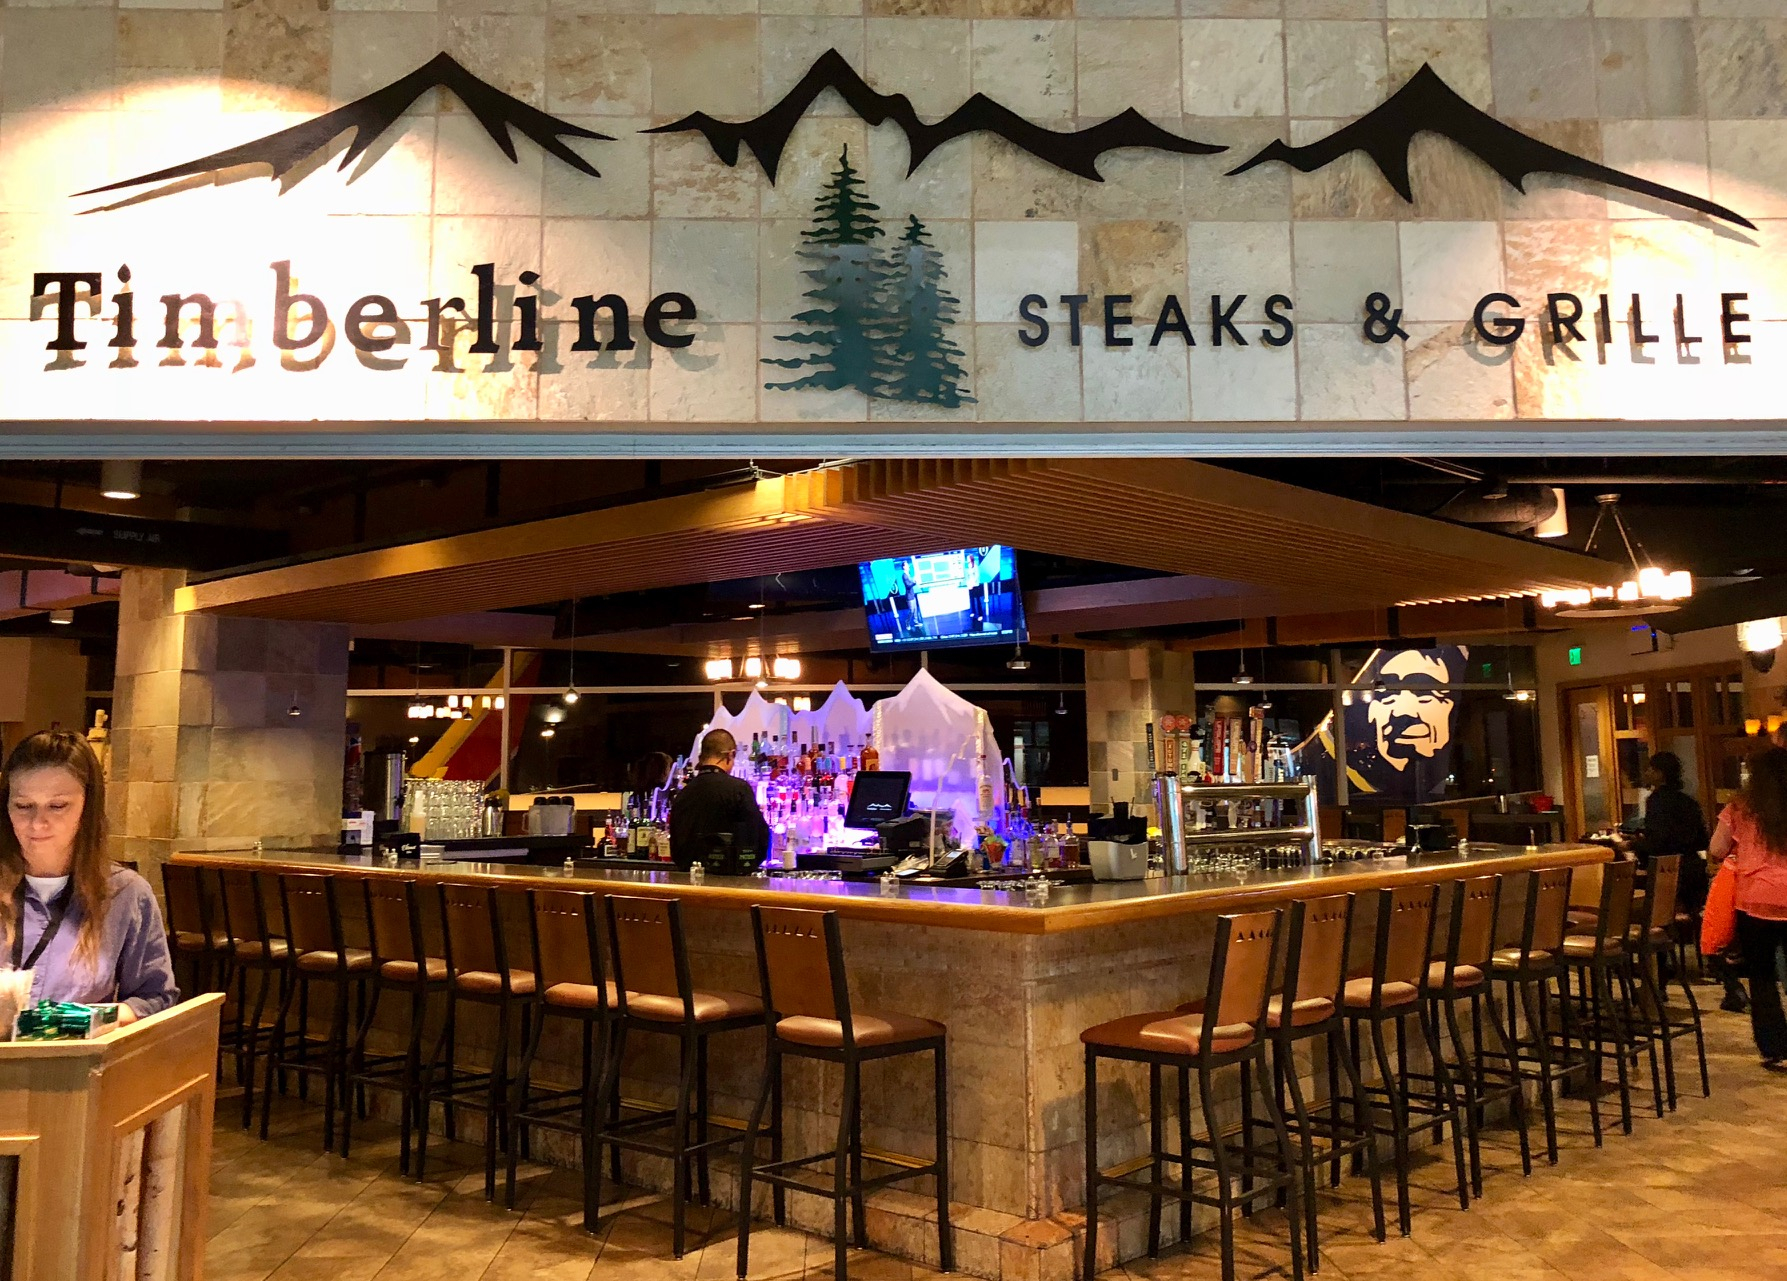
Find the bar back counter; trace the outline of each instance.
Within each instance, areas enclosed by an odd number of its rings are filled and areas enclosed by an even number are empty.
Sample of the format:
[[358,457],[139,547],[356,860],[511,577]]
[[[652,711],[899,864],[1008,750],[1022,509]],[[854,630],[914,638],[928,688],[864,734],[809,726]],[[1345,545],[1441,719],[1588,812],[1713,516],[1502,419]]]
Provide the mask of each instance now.
[[[707,876],[699,885],[675,871],[547,868],[461,862],[394,865],[311,851],[182,853],[174,863],[199,868],[331,873],[343,878],[412,878],[419,882],[429,938],[441,931],[437,883],[497,887],[512,967],[531,956],[525,890],[573,890],[680,900],[696,987],[754,992],[760,987],[749,910],[754,903],[837,911],[855,1001],[936,1021],[948,1026],[950,1167],[957,1269],[983,1277],[1069,1278],[1084,1205],[1082,1030],[1104,1021],[1203,997],[1216,916],[1348,892],[1358,894],[1352,960],[1363,965],[1370,955],[1377,888],[1501,875],[1500,936],[1518,931],[1530,871],[1603,863],[1610,851],[1591,845],[1471,846],[1460,850],[1274,871],[1231,872],[1055,887],[1044,904],[1029,903],[1021,890],[899,887],[890,896],[871,883]],[[933,1147],[931,1066],[897,1058],[865,1067],[864,1149],[927,1157]],[[927,1181],[870,1197],[867,1218],[871,1246],[936,1266],[936,1208]],[[794,1152],[829,1147],[838,1128],[836,1065],[793,1059],[786,1085],[787,1147]],[[1148,1152],[1145,1070],[1100,1075],[1099,1160],[1108,1167]],[[714,1042],[709,1113],[722,1128],[749,1116],[763,1070],[763,1037],[738,1034]],[[677,1059],[672,1037],[629,1039],[621,1096],[665,1105],[676,1095]],[[1102,1242],[1114,1260],[1143,1253],[1147,1202],[1104,1202]],[[582,1062],[576,1038],[551,1019],[534,1069],[536,1079],[576,1083]],[[788,1201],[792,1224],[829,1234],[833,1217],[822,1201],[797,1195]],[[339,896],[349,947],[365,946],[364,896],[357,885]],[[568,1166],[577,1163],[576,1136],[540,1133],[531,1155]],[[627,1181],[668,1188],[668,1161],[631,1157],[622,1169]],[[458,1031],[461,1060],[491,1053],[493,1021]],[[717,1205],[734,1205],[733,1164],[715,1160],[712,1193]],[[381,1007],[374,1040],[395,1049],[398,1021]],[[1312,1096],[1326,1096],[1325,1071],[1318,1059],[1307,1067]],[[482,1142],[481,1116],[459,1123],[463,1136]]]

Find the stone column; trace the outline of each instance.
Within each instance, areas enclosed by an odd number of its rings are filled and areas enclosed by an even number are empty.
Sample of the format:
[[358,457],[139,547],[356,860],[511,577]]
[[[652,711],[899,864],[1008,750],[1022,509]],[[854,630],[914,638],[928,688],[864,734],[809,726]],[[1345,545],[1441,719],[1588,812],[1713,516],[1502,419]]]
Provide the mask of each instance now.
[[173,597],[185,580],[181,571],[128,570],[122,582],[108,809],[114,855],[138,861],[145,871],[177,850],[243,848],[261,840],[270,848],[336,843],[339,835],[349,637],[341,625],[175,614]]
[[1146,754],[1146,727],[1168,713],[1193,714],[1193,655],[1151,644],[1122,650],[1089,650],[1086,655],[1086,684],[1090,798],[1093,811],[1107,809],[1117,801],[1152,807],[1152,785]]

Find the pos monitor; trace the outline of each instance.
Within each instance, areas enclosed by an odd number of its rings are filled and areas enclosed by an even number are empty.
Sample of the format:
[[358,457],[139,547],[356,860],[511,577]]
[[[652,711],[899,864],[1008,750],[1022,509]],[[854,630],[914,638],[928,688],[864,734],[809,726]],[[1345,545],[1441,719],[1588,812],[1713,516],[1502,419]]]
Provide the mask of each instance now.
[[859,771],[855,778],[843,824],[847,828],[873,831],[882,824],[902,818],[906,814],[912,774],[908,771]]

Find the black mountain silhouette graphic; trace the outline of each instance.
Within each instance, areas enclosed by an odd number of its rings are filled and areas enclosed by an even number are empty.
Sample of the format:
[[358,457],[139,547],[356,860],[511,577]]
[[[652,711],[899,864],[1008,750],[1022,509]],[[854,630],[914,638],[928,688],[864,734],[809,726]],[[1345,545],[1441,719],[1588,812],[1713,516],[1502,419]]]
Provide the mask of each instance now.
[[782,154],[796,126],[816,99],[827,89],[835,90],[859,117],[873,127],[891,119],[906,135],[910,148],[909,175],[943,143],[981,131],[996,134],[1045,162],[1092,181],[1103,181],[1096,164],[1107,151],[1129,148],[1144,148],[1183,154],[1216,154],[1227,148],[1179,137],[1156,125],[1131,108],[1099,124],[1074,132],[1057,132],[1032,123],[995,101],[977,92],[938,123],[923,123],[904,94],[883,94],[871,88],[835,48],[821,55],[793,89],[764,114],[743,123],[723,122],[701,111],[645,133],[700,132],[727,166],[736,166],[741,144],[748,147],[774,184]]
[[1372,111],[1317,142],[1297,147],[1277,139],[1229,173],[1237,175],[1268,161],[1282,161],[1305,173],[1313,172],[1354,151],[1364,151],[1405,201],[1413,202],[1409,170],[1409,148],[1416,133],[1431,132],[1446,137],[1486,163],[1516,189],[1524,191],[1525,178],[1540,172],[1585,179],[1640,194],[1754,230],[1753,224],[1735,212],[1710,200],[1607,167],[1540,141],[1492,117],[1463,99],[1426,63],[1398,91]]
[[209,173],[253,163],[270,164],[274,179],[282,178],[350,129],[355,134],[338,168],[345,171],[424,93],[436,86],[450,91],[464,104],[511,161],[519,159],[509,129],[515,129],[549,153],[587,175],[599,177],[599,172],[560,139],[568,136],[611,142],[613,137],[561,121],[486,83],[444,52],[398,80],[337,109],[287,129],[187,162],[76,194],[83,196]]

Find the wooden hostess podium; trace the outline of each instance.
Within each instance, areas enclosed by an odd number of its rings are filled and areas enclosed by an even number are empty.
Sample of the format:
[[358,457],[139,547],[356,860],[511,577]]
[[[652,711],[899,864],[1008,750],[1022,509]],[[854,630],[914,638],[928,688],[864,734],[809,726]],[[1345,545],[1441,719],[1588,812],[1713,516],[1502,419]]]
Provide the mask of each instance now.
[[202,1276],[221,995],[210,993],[94,1040],[0,1043],[0,1281],[195,1281]]

